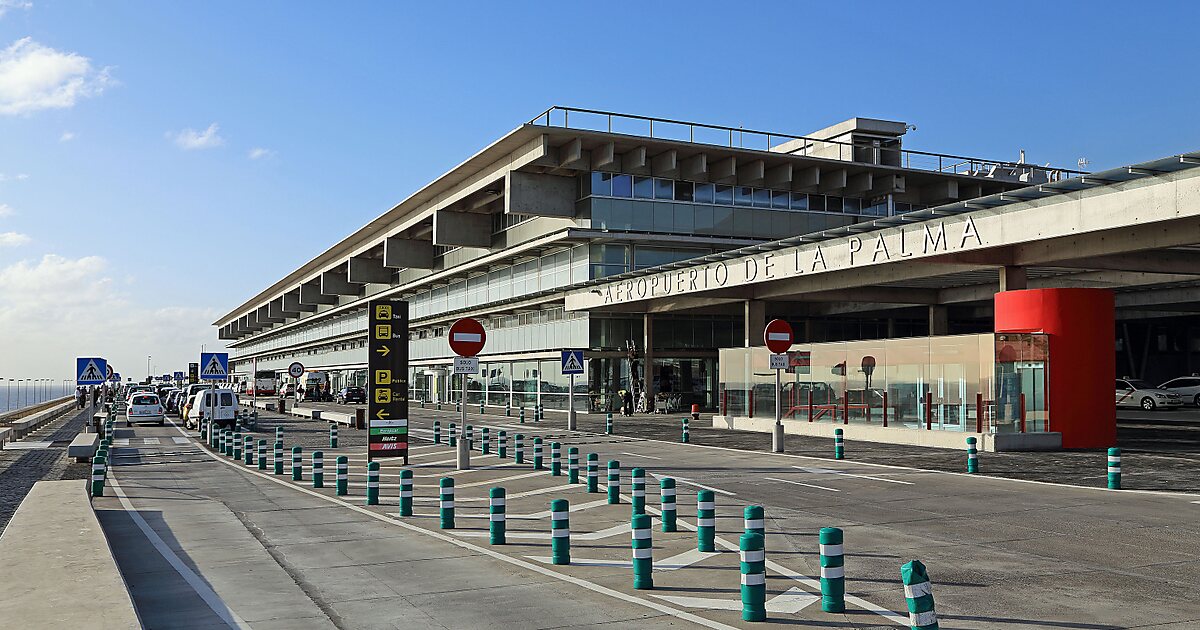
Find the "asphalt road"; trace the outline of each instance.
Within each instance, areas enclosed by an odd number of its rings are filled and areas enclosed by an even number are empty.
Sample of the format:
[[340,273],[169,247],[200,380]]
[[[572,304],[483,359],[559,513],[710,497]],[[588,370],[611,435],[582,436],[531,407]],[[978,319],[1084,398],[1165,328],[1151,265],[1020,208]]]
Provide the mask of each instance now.
[[[840,461],[563,430],[552,423],[519,425],[514,418],[470,416],[470,423],[509,432],[525,434],[528,458],[535,434],[552,441],[621,461],[625,494],[631,466],[678,479],[681,533],[655,533],[655,591],[634,591],[628,567],[628,505],[610,506],[559,478],[476,452],[475,471],[454,472],[449,449],[429,444],[431,421],[458,422],[453,411],[413,410],[413,469],[416,473],[417,517],[395,518],[397,461],[384,464],[382,506],[362,507],[365,432],[341,429],[338,450],[329,449],[327,424],[265,415],[254,438],[269,438],[282,425],[287,448],[324,449],[328,486],[332,486],[332,459],[339,453],[352,457],[351,494],[344,502],[328,487],[314,491],[308,474],[300,484],[212,456],[172,427],[121,428],[113,476],[127,499],[105,497],[96,504],[122,570],[148,627],[477,627],[516,625],[524,627],[745,627],[733,606],[738,594],[737,557],[732,551],[697,558],[692,552],[696,491],[702,485],[717,490],[719,539],[736,544],[743,505],[764,505],[767,517],[769,599],[776,603],[768,626],[900,628],[904,603],[898,568],[911,558],[928,565],[943,628],[1195,628],[1200,622],[1199,496],[1083,488],[884,466],[854,459]],[[852,599],[846,614],[823,613],[813,603],[817,529],[838,526],[846,531],[847,587]],[[572,501],[573,566],[547,566],[548,500],[560,497]],[[509,490],[510,545],[488,546],[484,537],[487,488],[500,484]],[[439,530],[434,515],[437,478],[454,476],[461,516],[455,531]],[[658,507],[653,475],[648,483],[649,506]]]

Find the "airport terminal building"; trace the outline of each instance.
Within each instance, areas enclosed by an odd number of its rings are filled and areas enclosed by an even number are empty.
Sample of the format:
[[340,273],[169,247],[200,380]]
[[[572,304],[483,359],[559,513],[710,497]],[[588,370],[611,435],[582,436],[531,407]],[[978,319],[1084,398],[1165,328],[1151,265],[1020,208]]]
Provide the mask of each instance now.
[[[282,373],[293,360],[330,374],[334,388],[366,381],[366,301],[386,296],[410,303],[410,398],[456,401],[461,377],[451,375],[446,329],[458,317],[478,318],[489,332],[479,374],[468,376],[467,402],[566,409],[568,384],[558,367],[560,349],[587,349],[588,378],[576,380],[576,407],[582,411],[612,411],[622,389],[644,393],[650,405],[672,412],[698,405],[731,426],[746,428],[774,413],[774,374],[767,369],[761,327],[773,317],[788,319],[798,333],[784,394],[790,423],[835,422],[955,431],[1064,433],[1066,447],[1104,443],[1113,413],[1106,389],[1116,372],[1141,375],[1149,368],[1192,371],[1200,296],[1200,197],[1194,196],[1193,153],[1100,174],[905,149],[905,123],[856,118],[801,136],[575,109],[554,108],[507,134],[215,322],[230,349],[235,373],[257,368]],[[1082,405],[1051,393],[1106,382],[1103,400]],[[1073,419],[1086,409],[1101,420]]]

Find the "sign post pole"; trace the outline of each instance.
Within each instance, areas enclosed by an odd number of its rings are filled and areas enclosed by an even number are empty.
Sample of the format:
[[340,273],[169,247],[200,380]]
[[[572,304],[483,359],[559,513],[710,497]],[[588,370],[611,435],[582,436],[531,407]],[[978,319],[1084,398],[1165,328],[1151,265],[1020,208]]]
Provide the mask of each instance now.
[[575,376],[584,372],[584,355],[583,350],[562,350],[561,355],[561,373],[569,376],[567,430],[577,430],[577,416],[574,404]]
[[576,430],[577,424],[576,411],[574,407],[575,374],[571,373],[569,381],[568,408],[568,430]]
[[[460,422],[466,428],[467,416],[467,394],[468,374],[479,374],[479,360],[477,356],[486,343],[486,334],[481,323],[471,318],[461,318],[453,323],[448,332],[450,349],[459,357],[454,360],[453,373],[462,375],[461,414]],[[469,469],[469,454],[471,445],[466,443],[465,458],[460,454],[458,470]],[[458,453],[464,453],[463,447],[460,446]],[[466,434],[464,433],[462,442],[466,442]]]
[[779,453],[784,452],[784,427],[782,423],[782,371],[788,367],[788,357],[786,353],[790,349],[794,338],[792,328],[786,320],[776,319],[768,323],[764,331],[764,341],[770,352],[770,367],[776,371],[775,405],[775,423],[773,429],[772,452]]

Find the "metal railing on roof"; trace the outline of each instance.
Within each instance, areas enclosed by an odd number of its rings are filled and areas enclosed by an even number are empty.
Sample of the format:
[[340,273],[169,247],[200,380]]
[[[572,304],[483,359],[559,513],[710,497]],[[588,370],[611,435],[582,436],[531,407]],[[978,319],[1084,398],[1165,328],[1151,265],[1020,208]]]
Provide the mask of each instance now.
[[[773,150],[787,154],[935,172],[991,178],[1011,182],[1035,184],[1052,182],[1087,173],[1081,171],[1028,164],[853,143],[780,133],[572,107],[553,106],[527,122],[532,125],[605,132],[742,149],[769,151]],[[797,146],[781,152],[775,147],[798,140]]]

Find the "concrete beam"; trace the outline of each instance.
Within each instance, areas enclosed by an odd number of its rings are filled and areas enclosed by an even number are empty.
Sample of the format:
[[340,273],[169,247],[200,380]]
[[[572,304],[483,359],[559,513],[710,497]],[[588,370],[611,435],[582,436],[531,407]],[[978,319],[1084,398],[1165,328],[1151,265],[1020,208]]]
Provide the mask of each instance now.
[[1200,254],[1190,251],[1168,250],[1158,250],[1150,254],[1136,252],[1095,257],[1088,257],[1066,260],[1052,261],[1046,264],[1058,267],[1104,270],[1135,271],[1139,272],[1200,275]]
[[334,294],[327,294],[322,292],[320,281],[313,283],[299,285],[301,304],[315,306],[323,304],[335,304],[339,301]]
[[343,272],[323,272],[320,276],[320,292],[325,295],[330,296],[346,295],[347,296],[358,296],[362,289],[362,284],[351,284],[348,280],[347,274]]
[[818,189],[822,192],[830,192],[839,191],[847,186],[847,171],[844,169],[836,169],[822,172],[820,182]]
[[646,146],[639,146],[621,155],[622,169],[623,172],[635,174],[648,174],[647,151]]
[[417,239],[407,239],[399,237],[390,237],[384,240],[384,252],[383,263],[384,267],[399,268],[432,269],[434,265],[434,247],[432,241]]
[[620,156],[616,155],[615,150],[615,143],[610,142],[602,145],[592,150],[592,165],[594,169],[609,171],[619,171],[621,166],[620,161]]
[[[537,216],[574,218],[576,211],[575,202],[578,196],[578,178],[536,173],[514,171],[509,173],[505,180],[504,210],[506,214],[516,213]],[[488,218],[487,234],[490,242],[491,227],[489,215],[480,215]]]
[[1005,266],[1000,269],[999,288],[1001,292],[1005,291],[1026,289],[1028,285],[1027,268],[1019,266]]
[[348,282],[352,284],[391,284],[393,280],[393,271],[383,265],[382,259],[355,257],[348,259]]
[[564,168],[577,168],[586,170],[590,168],[587,152],[582,149],[582,142],[581,138],[575,138],[558,148],[557,158],[558,166]]
[[756,160],[739,165],[737,169],[737,181],[739,185],[756,186],[761,186],[765,178],[765,162],[762,160]]
[[283,323],[287,320],[280,316],[272,316],[270,313],[270,309],[269,305],[265,305],[257,309],[257,319],[260,324],[279,323]]
[[282,319],[286,321],[286,319],[299,317],[300,312],[296,311],[289,311],[285,309],[284,297],[273,299],[268,305],[268,312],[270,316],[278,319]]
[[305,312],[312,312],[316,310],[316,307],[312,305],[301,304],[300,299],[300,292],[298,288],[294,290],[283,295],[284,305],[284,310],[298,314]]
[[873,186],[873,177],[870,171],[855,174],[848,177],[844,191],[848,195],[858,195],[870,191]]
[[707,179],[708,175],[708,156],[704,153],[700,153],[685,159],[681,162],[680,169],[680,176],[682,179],[703,181]]
[[765,171],[764,184],[765,187],[779,190],[790,190],[792,182],[793,166],[791,163],[785,163],[770,168]]
[[1146,308],[1152,306],[1158,306],[1176,304],[1193,304],[1200,301],[1200,287],[1178,287],[1172,288],[1125,292],[1118,293],[1115,297],[1115,303],[1118,308]]
[[899,194],[906,192],[906,181],[904,175],[889,174],[874,177],[872,187],[870,191],[872,195]]
[[248,332],[256,332],[262,330],[265,326],[259,324],[257,320],[257,311],[250,313],[239,318],[239,325],[242,330]]
[[477,214],[454,212],[439,210],[434,215],[433,245],[476,247],[485,248],[492,246],[492,219],[490,214]]
[[711,181],[719,183],[734,183],[737,175],[737,164],[736,157],[732,156],[711,165],[709,175]]
[[853,289],[841,289],[806,293],[795,297],[801,301],[854,303],[863,302],[884,303],[894,305],[900,304],[917,305],[932,305],[939,304],[938,290],[902,287],[867,286]]
[[807,191],[814,190],[820,185],[821,177],[821,172],[819,167],[815,166],[797,170],[793,172],[792,185],[792,190],[799,191]]
[[935,182],[921,186],[919,193],[922,203],[938,203],[959,200],[959,190],[957,180],[939,180]]
[[[772,300],[777,299],[800,299],[806,294],[841,289],[848,289],[860,287],[864,284],[864,276],[861,269],[846,269],[808,276],[798,276],[763,284],[754,285],[754,299]],[[903,265],[884,265],[873,268],[869,283],[873,285],[930,277],[980,269],[980,267],[973,265],[931,263],[926,265],[908,263]]]
[[651,170],[653,175],[657,177],[672,178],[677,177],[679,170],[679,166],[677,158],[677,151],[673,149],[654,156],[651,162]]

